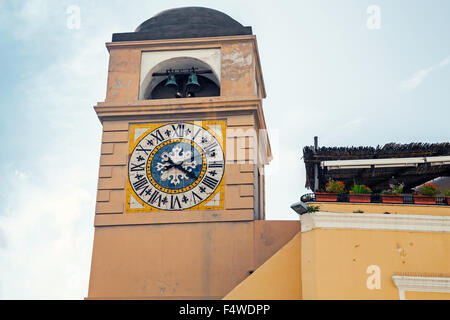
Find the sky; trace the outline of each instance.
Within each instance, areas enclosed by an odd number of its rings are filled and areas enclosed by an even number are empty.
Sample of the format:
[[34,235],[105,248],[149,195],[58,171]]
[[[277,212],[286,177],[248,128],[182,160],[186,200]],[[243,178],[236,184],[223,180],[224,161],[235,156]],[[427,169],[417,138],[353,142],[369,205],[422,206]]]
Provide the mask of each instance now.
[[[93,225],[101,138],[101,125],[92,107],[105,99],[108,62],[109,57],[104,43],[111,41],[112,33],[131,32],[141,23],[162,10],[187,6],[202,6],[222,11],[246,26],[251,26],[257,38],[267,97],[263,103],[274,159],[266,169],[266,217],[270,220],[295,220],[299,217],[289,207],[306,192],[302,147],[313,144],[313,136],[319,136],[319,146],[376,146],[391,142],[450,142],[450,94],[450,23],[448,18],[450,2],[446,0],[344,0],[174,1],[112,0],[106,1],[58,0],[1,0],[0,5],[1,74],[0,81],[1,118],[0,126],[0,299],[84,299],[87,295],[94,229]],[[79,12],[79,20],[73,20],[73,12]]]

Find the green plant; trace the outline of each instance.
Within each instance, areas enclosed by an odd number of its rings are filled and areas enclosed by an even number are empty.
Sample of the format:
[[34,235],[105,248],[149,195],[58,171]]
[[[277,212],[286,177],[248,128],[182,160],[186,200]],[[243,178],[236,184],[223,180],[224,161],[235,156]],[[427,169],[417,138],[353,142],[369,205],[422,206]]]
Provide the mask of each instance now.
[[320,206],[316,205],[311,205],[307,206],[307,212],[310,213],[318,212],[320,210]]
[[404,184],[391,184],[389,189],[384,190],[381,192],[382,194],[393,195],[398,195],[403,193]]
[[327,182],[326,187],[326,191],[330,193],[333,193],[342,194],[346,192],[345,185],[342,181],[337,181],[331,180]]
[[447,196],[446,197],[450,196],[450,189],[447,189],[442,191],[443,196]]
[[430,196],[434,196],[438,194],[439,192],[439,188],[437,187],[432,183],[426,183],[418,188],[417,190],[417,194],[422,195]]
[[350,189],[350,193],[355,194],[368,194],[372,193],[372,191],[368,186],[364,185],[359,185],[355,183],[354,184],[351,190]]

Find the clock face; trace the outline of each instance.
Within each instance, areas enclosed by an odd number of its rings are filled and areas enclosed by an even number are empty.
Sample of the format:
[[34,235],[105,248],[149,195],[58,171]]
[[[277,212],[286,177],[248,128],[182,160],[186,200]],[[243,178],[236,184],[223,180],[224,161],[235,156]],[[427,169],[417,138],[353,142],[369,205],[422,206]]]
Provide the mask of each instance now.
[[[162,124],[146,131],[136,142],[131,152],[128,167],[129,185],[136,200],[144,208],[148,207],[159,210],[183,210],[197,207],[210,201],[217,192],[223,178],[225,165],[222,140],[216,132],[222,132],[222,125],[200,125],[186,122],[178,123]],[[211,128],[216,128],[215,133]]]

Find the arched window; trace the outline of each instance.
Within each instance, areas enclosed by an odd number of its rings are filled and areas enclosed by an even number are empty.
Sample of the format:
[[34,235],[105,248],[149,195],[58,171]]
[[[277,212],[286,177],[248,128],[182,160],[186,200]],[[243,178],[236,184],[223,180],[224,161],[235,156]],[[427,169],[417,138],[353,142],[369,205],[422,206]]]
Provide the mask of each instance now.
[[179,57],[166,60],[158,64],[149,71],[143,81],[141,87],[140,100],[155,99],[186,98],[199,97],[220,96],[220,83],[215,71],[206,63],[198,59],[190,57]]

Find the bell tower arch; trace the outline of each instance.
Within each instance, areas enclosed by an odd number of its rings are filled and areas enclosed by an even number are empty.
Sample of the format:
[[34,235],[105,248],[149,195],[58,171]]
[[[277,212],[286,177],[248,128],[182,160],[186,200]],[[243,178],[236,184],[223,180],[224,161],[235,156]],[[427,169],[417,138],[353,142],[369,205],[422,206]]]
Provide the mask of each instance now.
[[[180,97],[175,94],[183,89],[183,84],[189,82],[189,78],[193,73],[199,82],[199,87],[194,92],[196,97],[203,96],[220,96],[220,61],[218,57],[214,59],[209,58],[215,56],[220,52],[217,50],[200,50],[155,52],[147,52],[142,55],[141,80],[139,94],[139,99],[144,100]],[[168,82],[169,78],[174,80],[173,86],[168,86]]]

